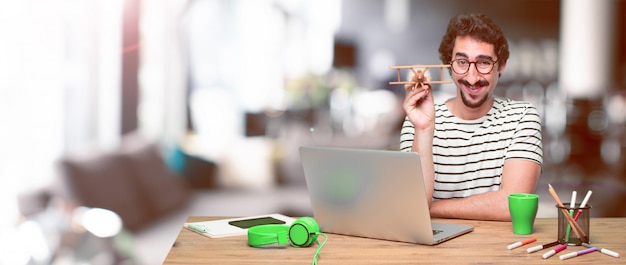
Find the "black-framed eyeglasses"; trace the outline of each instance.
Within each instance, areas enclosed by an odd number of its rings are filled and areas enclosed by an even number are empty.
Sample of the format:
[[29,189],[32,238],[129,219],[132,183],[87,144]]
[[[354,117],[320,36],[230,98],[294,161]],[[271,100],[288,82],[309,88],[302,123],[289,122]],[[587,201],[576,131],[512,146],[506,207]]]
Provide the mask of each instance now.
[[465,74],[469,71],[471,64],[473,64],[478,72],[482,74],[490,74],[493,69],[497,61],[493,61],[486,58],[482,58],[475,61],[470,61],[466,59],[456,59],[451,61],[451,68],[455,73],[460,75]]

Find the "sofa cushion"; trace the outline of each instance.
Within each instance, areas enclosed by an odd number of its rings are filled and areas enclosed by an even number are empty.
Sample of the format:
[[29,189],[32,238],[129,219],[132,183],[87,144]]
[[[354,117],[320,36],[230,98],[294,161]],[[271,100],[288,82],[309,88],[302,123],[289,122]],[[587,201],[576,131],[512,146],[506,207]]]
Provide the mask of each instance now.
[[167,166],[161,155],[158,147],[153,144],[148,144],[129,150],[122,151],[120,155],[126,167],[130,169],[136,186],[138,195],[146,202],[146,212],[154,218],[157,218],[166,215],[183,207],[188,202],[190,195],[190,191],[187,185],[179,175],[173,173]]
[[137,192],[137,188],[130,170],[118,155],[112,154],[100,154],[92,156],[62,160],[62,167],[66,183],[70,193],[70,197],[77,204],[82,206],[103,208],[111,210],[119,214],[123,221],[125,227],[131,230],[136,230],[143,226],[149,216],[145,209],[146,203],[140,193]]
[[186,204],[190,197],[190,190],[182,179],[170,171],[160,153],[157,145],[149,143],[125,144],[120,149],[110,152],[102,152],[84,157],[66,158],[62,160],[61,167],[65,184],[68,189],[72,199],[79,205],[109,209],[120,215],[126,228],[131,231],[137,231],[164,216],[178,210]]

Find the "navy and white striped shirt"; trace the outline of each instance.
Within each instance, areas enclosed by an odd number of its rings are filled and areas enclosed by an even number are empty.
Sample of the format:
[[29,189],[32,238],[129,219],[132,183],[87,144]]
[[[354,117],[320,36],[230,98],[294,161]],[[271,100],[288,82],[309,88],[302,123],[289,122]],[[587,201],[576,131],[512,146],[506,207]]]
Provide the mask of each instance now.
[[[466,197],[500,189],[501,179],[504,162],[508,159],[523,159],[530,160],[542,165],[543,161],[541,129],[541,119],[536,109],[531,103],[495,97],[494,104],[491,110],[484,116],[476,120],[463,120],[454,116],[443,102],[435,105],[435,129],[433,143],[433,156],[435,177],[433,200]],[[411,122],[406,117],[401,132],[400,150],[410,152],[412,147],[415,129]]]

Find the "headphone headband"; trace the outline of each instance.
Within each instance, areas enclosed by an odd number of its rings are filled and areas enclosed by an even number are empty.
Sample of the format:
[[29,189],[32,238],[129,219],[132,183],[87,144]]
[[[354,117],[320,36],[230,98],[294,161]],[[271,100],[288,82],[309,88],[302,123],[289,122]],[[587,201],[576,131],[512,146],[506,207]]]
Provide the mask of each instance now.
[[266,225],[261,225],[250,227],[248,230],[248,244],[251,246],[256,247],[264,245],[276,243],[281,244],[289,244],[288,237],[289,227],[284,225],[272,224]]

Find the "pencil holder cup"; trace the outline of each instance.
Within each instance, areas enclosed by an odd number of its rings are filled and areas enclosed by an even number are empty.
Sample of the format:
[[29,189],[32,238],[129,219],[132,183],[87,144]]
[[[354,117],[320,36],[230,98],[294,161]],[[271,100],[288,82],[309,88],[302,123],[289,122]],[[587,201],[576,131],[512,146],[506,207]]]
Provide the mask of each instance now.
[[575,205],[575,207],[564,207],[557,205],[558,219],[558,233],[557,235],[559,243],[563,244],[567,243],[571,245],[582,245],[582,243],[589,243],[590,235],[589,231],[590,221],[590,214],[591,206],[580,207],[579,205]]

